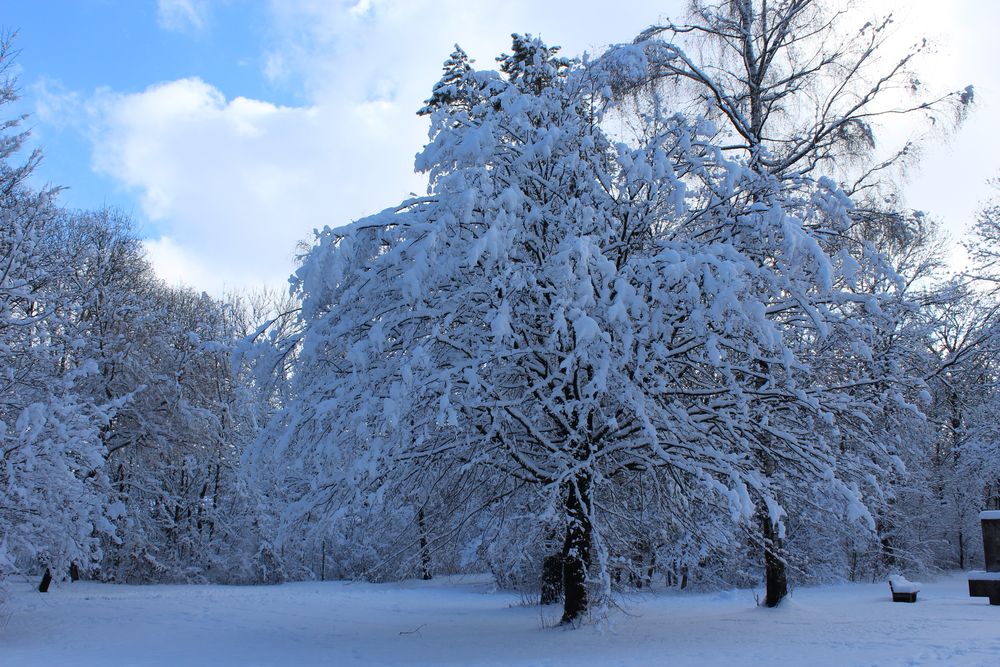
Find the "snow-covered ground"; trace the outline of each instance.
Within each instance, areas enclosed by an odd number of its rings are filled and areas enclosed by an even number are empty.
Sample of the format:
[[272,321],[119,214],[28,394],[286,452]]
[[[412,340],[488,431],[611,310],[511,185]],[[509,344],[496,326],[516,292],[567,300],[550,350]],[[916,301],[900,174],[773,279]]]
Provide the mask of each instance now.
[[922,585],[917,604],[891,603],[887,584],[848,584],[797,589],[781,609],[756,609],[752,591],[699,594],[660,592],[629,595],[605,626],[591,624],[575,630],[552,627],[559,609],[524,605],[518,595],[495,591],[486,578],[467,577],[383,585],[344,582],[297,583],[268,587],[170,586],[129,586],[88,583],[62,584],[43,596],[26,584],[14,584],[0,621],[0,666],[223,665],[531,665],[535,666],[772,665],[1000,665],[1000,607],[991,607],[985,599],[969,599],[965,576],[955,575]]

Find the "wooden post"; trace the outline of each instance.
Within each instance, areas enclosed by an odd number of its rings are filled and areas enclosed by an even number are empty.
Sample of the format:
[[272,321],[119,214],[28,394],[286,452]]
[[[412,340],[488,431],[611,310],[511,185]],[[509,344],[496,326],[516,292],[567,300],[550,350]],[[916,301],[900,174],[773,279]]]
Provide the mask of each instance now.
[[52,577],[50,569],[47,567],[44,573],[41,581],[38,588],[38,592],[44,593],[48,592],[49,587],[52,581]]
[[984,556],[986,571],[991,572],[1000,572],[1000,512],[983,512],[981,515],[981,520],[984,548]]

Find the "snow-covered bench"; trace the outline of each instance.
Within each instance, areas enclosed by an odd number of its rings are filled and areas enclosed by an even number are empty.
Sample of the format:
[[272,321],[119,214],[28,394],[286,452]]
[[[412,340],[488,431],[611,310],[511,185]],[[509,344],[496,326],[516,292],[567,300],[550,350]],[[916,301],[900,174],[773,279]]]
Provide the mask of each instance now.
[[901,575],[891,575],[889,578],[889,584],[892,594],[894,602],[905,602],[912,603],[916,602],[917,594],[920,589],[920,585],[914,582],[910,582]]

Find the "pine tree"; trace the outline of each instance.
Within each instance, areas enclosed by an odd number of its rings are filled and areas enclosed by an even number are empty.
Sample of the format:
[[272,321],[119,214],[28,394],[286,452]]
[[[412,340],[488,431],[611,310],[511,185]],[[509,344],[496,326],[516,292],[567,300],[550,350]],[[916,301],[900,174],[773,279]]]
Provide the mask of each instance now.
[[424,101],[424,105],[416,114],[421,115],[429,115],[438,109],[445,107],[470,111],[475,104],[478,91],[478,87],[473,74],[472,62],[474,62],[457,43],[455,49],[443,65],[444,76],[433,87],[431,97]]

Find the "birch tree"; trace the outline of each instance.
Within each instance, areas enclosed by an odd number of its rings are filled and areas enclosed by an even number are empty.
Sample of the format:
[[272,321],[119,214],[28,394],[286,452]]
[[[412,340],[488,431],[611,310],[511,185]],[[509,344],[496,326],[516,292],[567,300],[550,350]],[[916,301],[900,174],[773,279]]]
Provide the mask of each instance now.
[[[921,116],[930,121],[957,120],[974,97],[972,86],[940,96],[926,93],[915,70],[928,45],[924,40],[897,58],[884,58],[890,38],[891,16],[851,25],[855,13],[830,3],[812,0],[692,2],[689,23],[653,25],[638,36],[633,45],[612,49],[606,58],[639,60],[645,65],[643,76],[621,76],[615,86],[619,97],[645,90],[648,105],[667,105],[714,120],[716,146],[762,178],[742,194],[752,205],[791,196],[802,184],[832,178],[841,192],[859,198],[872,191],[884,194],[889,182],[884,175],[914,155],[912,142],[888,150],[875,142],[880,123],[903,116]],[[810,236],[830,254],[872,258],[878,272],[894,275],[893,266],[878,266],[877,251],[851,231],[852,225],[835,229],[810,224]],[[788,591],[779,528],[766,516],[761,521],[766,560],[767,606],[776,606]],[[771,454],[773,438],[767,435],[759,443],[759,469],[767,478],[780,473],[781,461]],[[846,214],[857,222],[863,218],[863,210],[850,203]],[[734,238],[737,248],[746,244],[747,238]],[[763,264],[770,261],[765,253],[756,259]],[[765,306],[770,311],[778,305],[771,302]]]

